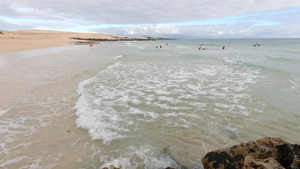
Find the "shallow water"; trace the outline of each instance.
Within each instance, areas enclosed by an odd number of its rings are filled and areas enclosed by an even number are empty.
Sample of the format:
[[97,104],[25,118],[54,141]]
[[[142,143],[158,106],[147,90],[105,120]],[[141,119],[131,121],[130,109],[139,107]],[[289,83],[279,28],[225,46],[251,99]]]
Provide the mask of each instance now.
[[[90,168],[100,168],[112,166],[123,168],[165,168],[169,166],[180,168],[180,164],[189,168],[202,168],[201,159],[209,151],[261,138],[266,136],[279,137],[293,143],[299,142],[300,98],[300,60],[299,39],[253,39],[249,40],[188,40],[133,42],[111,42],[98,44],[92,48],[85,46],[76,47],[70,51],[52,55],[35,57],[32,62],[27,57],[26,62],[9,71],[1,71],[1,84],[9,100],[0,104],[1,136],[2,159],[0,163],[2,167],[19,166],[29,166],[32,162],[32,168],[63,168],[67,167]],[[33,142],[43,147],[48,137],[42,138],[44,131],[49,132],[57,144],[45,146],[41,152],[35,154],[30,151],[21,152],[22,148],[26,150],[34,147]],[[69,158],[65,163],[65,156],[75,154]],[[261,47],[253,47],[257,43],[261,43]],[[11,90],[10,85],[18,87]],[[205,50],[199,50],[200,44]],[[163,48],[156,49],[161,44]],[[61,147],[56,150],[55,145]],[[36,62],[39,57],[41,62]],[[57,128],[62,128],[58,133]],[[224,44],[226,49],[222,50]]]

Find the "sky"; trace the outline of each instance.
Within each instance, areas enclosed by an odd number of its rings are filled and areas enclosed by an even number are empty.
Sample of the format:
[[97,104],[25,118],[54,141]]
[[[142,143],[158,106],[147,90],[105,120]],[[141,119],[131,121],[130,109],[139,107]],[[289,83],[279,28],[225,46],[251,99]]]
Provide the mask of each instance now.
[[198,38],[300,38],[300,0],[150,0],[63,0],[0,0],[0,30],[22,30],[27,29],[52,30],[78,32],[92,32],[133,37],[140,37],[144,36],[174,38],[189,38],[193,39]]

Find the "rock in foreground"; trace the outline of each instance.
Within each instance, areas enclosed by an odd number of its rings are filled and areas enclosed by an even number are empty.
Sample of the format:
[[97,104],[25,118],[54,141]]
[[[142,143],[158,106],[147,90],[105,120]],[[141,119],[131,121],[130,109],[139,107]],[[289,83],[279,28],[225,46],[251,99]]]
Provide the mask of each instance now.
[[279,138],[266,137],[259,140],[254,141],[250,141],[247,143],[243,143],[227,148],[214,151],[208,153],[202,158],[202,162],[205,169],[219,169],[223,168],[238,169],[248,169],[252,168],[263,169],[268,169],[272,168],[283,169],[285,168],[290,169],[300,169],[300,145],[291,144]]

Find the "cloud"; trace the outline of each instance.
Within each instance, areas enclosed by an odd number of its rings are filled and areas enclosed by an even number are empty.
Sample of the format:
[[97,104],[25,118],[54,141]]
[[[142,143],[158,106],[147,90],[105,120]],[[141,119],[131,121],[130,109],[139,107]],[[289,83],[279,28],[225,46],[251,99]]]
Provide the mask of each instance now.
[[[192,32],[196,37],[199,31],[205,31],[202,34],[222,37],[229,33],[243,35],[243,32],[249,32],[244,34],[249,36],[257,31],[256,27],[275,28],[271,26],[285,27],[284,24],[296,24],[286,18],[295,16],[300,14],[300,0],[291,0],[287,1],[283,0],[243,0],[245,1],[235,0],[212,1],[204,0],[172,0],[146,0],[142,1],[138,0],[116,0],[112,1],[104,0],[96,0],[92,1],[80,0],[20,0],[8,1],[0,0],[0,29],[28,29],[26,28],[65,30],[74,31],[105,31],[101,33],[106,33],[129,36],[145,35],[146,36],[166,36],[170,37],[181,36],[192,36]],[[226,33],[227,29],[232,29]]]
[[97,24],[144,24],[172,22],[181,22],[189,20],[201,20],[219,18],[226,16],[232,16],[244,14],[271,11],[281,9],[285,9],[297,6],[300,6],[300,2],[297,0],[291,0],[287,1],[281,0],[267,0],[263,1],[259,0],[246,0],[242,2],[238,0],[209,1],[207,0],[175,0],[171,1],[167,0],[147,0],[143,1],[137,0],[127,0],[129,1],[119,0],[110,1],[104,0],[87,1],[85,0],[42,0],[16,0],[9,2],[2,0],[1,5],[5,6],[6,15],[22,18],[38,18],[36,19],[47,18],[60,19],[73,17],[77,19],[81,19],[88,20],[92,22],[97,22]]
[[270,38],[274,37],[278,38],[282,37],[293,38],[299,37],[300,33],[299,27],[300,19],[300,13],[296,10],[292,9],[287,11],[280,11],[268,13],[259,13],[253,14],[241,15],[234,17],[233,16],[209,20],[201,21],[192,21],[176,23],[166,24],[157,24],[135,25],[128,26],[124,25],[119,27],[113,27],[112,29],[108,27],[104,28],[95,28],[91,30],[98,32],[112,33],[127,36],[157,36],[179,38]]

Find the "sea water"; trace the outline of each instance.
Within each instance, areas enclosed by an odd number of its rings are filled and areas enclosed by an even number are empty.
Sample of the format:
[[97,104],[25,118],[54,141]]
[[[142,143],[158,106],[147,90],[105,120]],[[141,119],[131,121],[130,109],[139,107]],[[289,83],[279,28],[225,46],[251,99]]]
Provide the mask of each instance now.
[[[121,168],[163,168],[168,166],[179,167],[179,164],[191,168],[201,168],[201,158],[209,151],[260,138],[267,136],[278,137],[296,142],[300,137],[300,92],[299,88],[300,82],[300,39],[261,39],[259,40],[177,40],[166,42],[159,41],[151,42],[127,42],[123,45],[133,48],[134,52],[116,57],[116,62],[93,77],[80,83],[78,90],[79,98],[76,104],[77,126],[86,129],[93,140],[101,140],[104,147],[99,158],[99,166],[104,167],[114,165]],[[163,48],[154,48],[161,45]],[[261,45],[254,46],[257,42]],[[225,44],[225,50],[221,49]]]
[[[62,151],[53,152],[53,148],[46,148],[39,154],[35,155],[23,154],[19,151],[15,151],[19,146],[26,150],[34,145],[29,141],[38,131],[57,125],[57,118],[67,118],[75,116],[71,122],[80,134],[73,136],[74,140],[67,151],[71,151],[78,155],[73,162],[80,168],[102,168],[106,167],[133,168],[202,168],[201,159],[207,152],[268,136],[281,138],[292,143],[299,143],[300,137],[300,89],[300,39],[233,39],[229,40],[182,40],[133,42],[110,42],[98,44],[93,47],[79,47],[75,53],[69,53],[48,62],[39,64],[33,68],[44,70],[27,78],[36,80],[39,74],[45,82],[38,82],[36,87],[31,87],[20,96],[21,100],[13,105],[0,107],[1,133],[1,156],[4,160],[0,161],[0,166],[5,167],[27,160],[26,165],[32,168],[59,168],[61,159],[70,153]],[[101,60],[105,60],[105,64],[97,64]],[[54,131],[52,138],[59,135]],[[24,70],[30,72],[32,67]],[[68,126],[72,124],[61,124]]]

